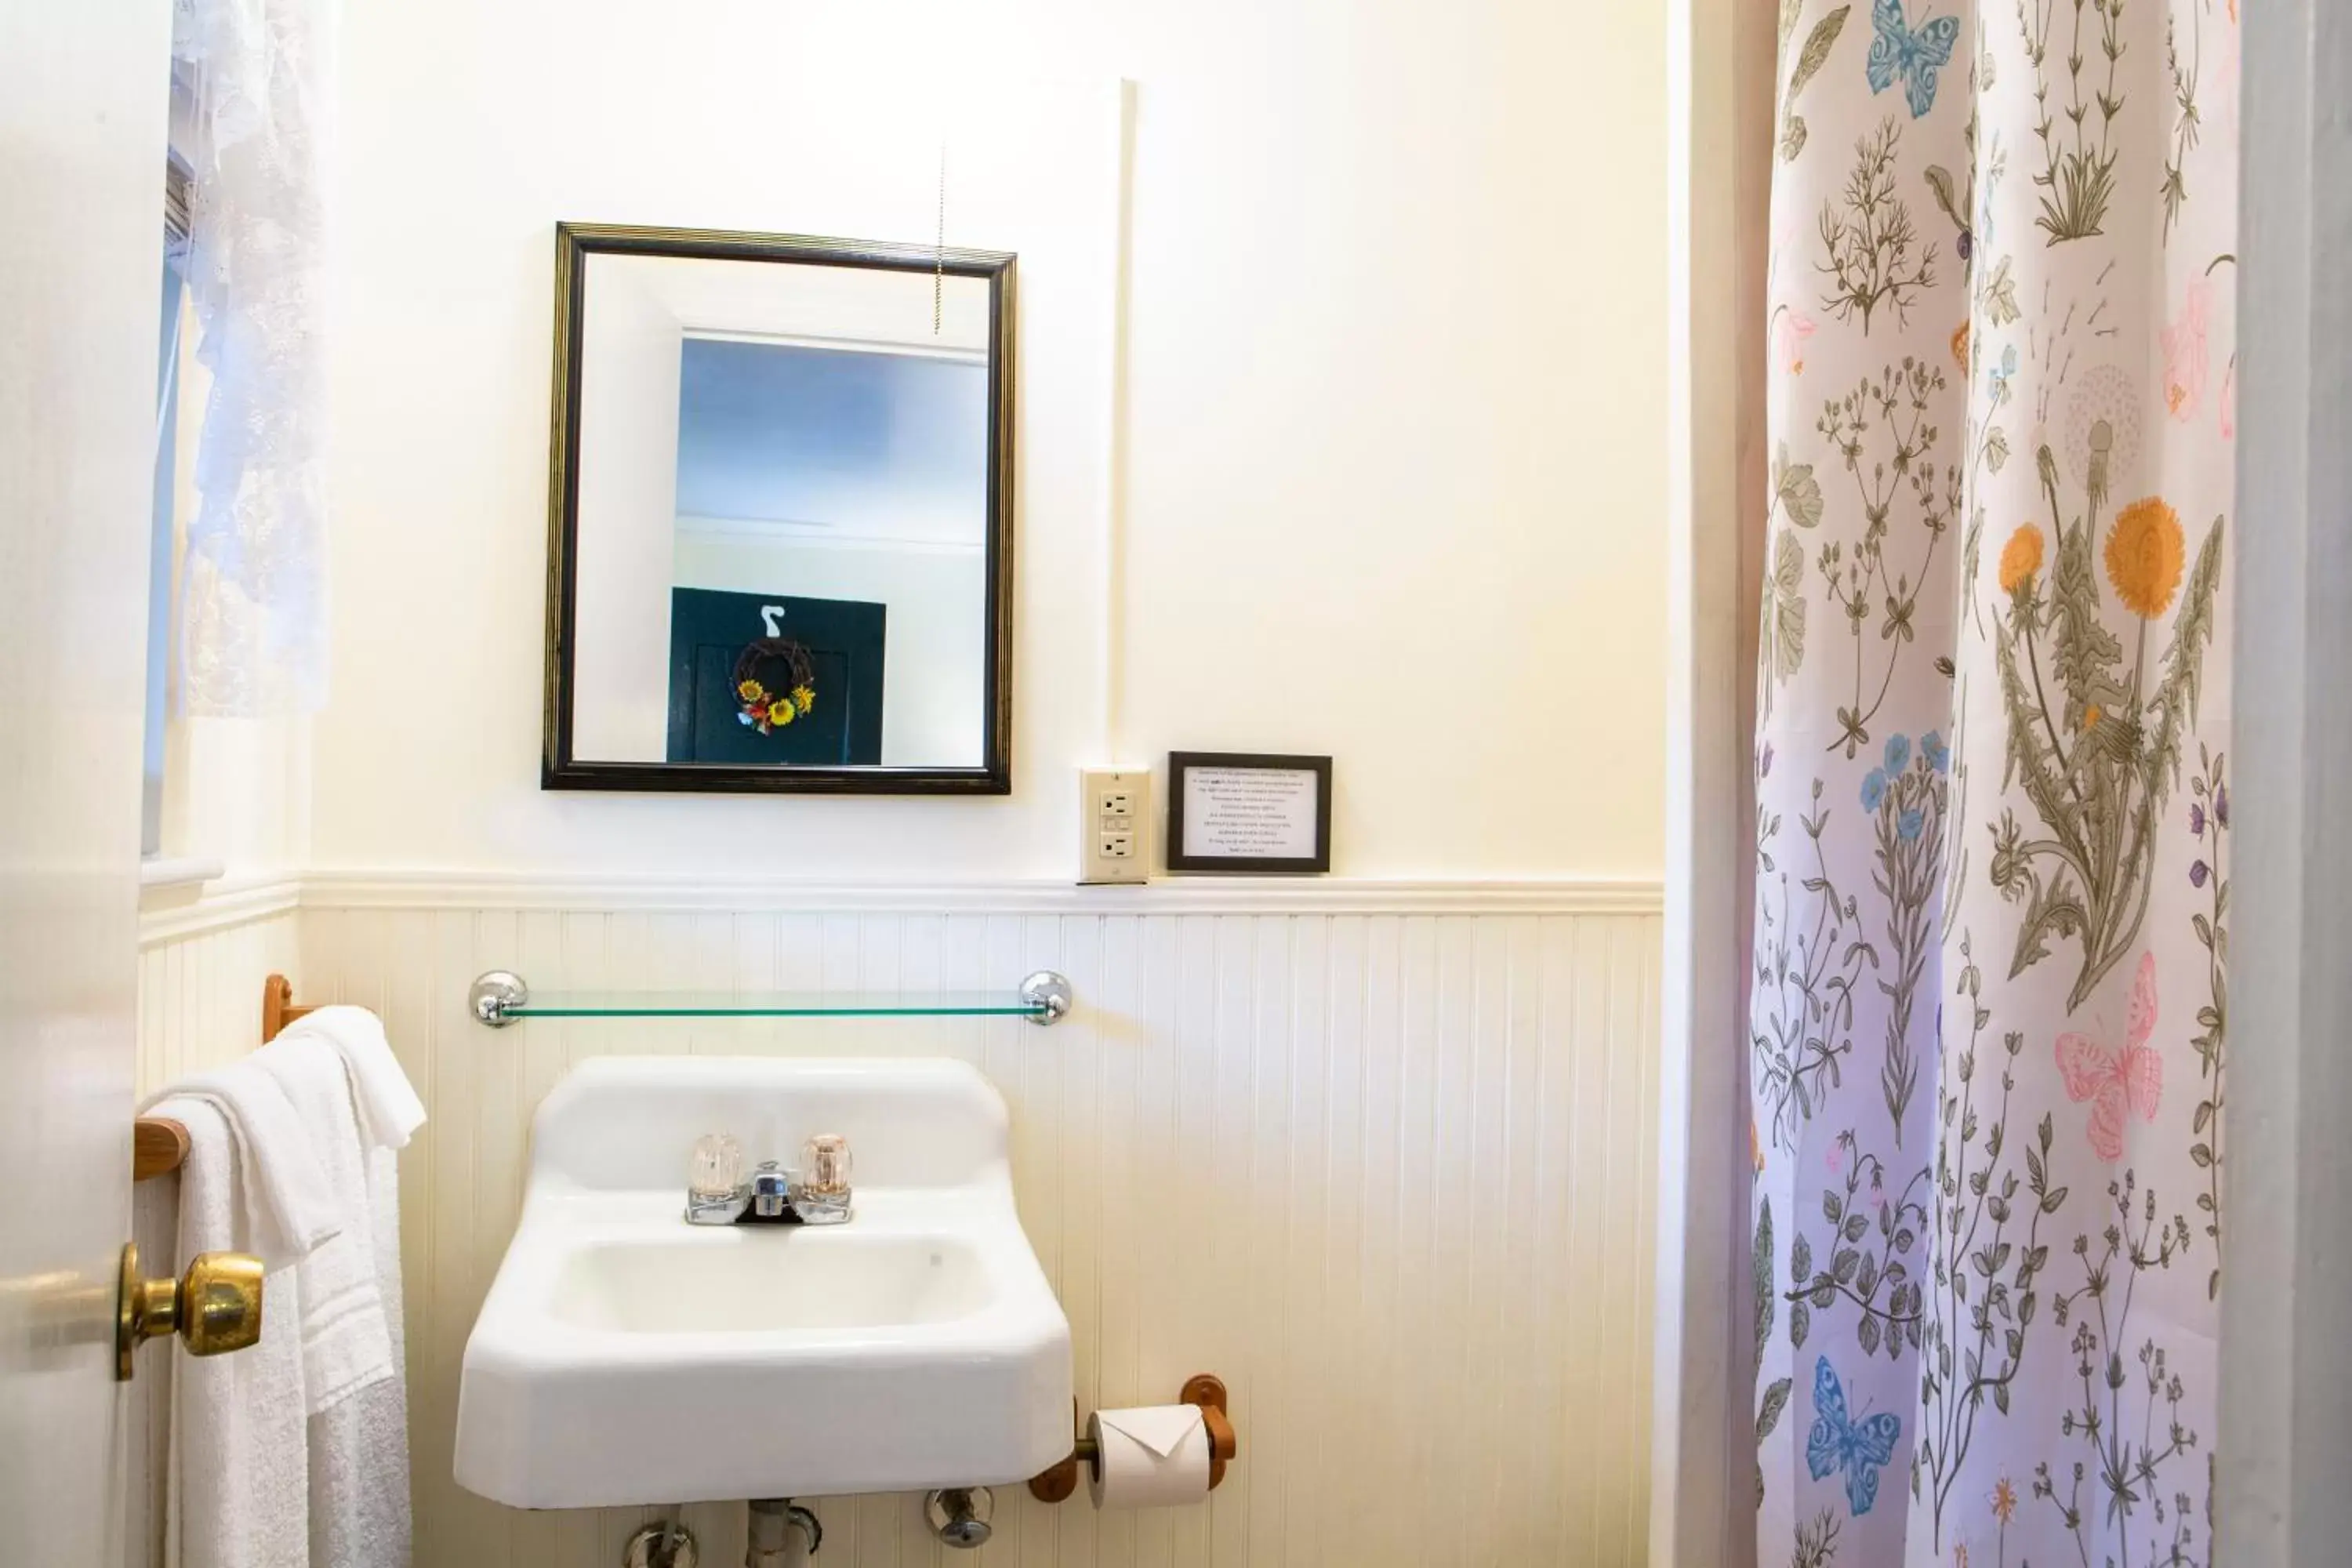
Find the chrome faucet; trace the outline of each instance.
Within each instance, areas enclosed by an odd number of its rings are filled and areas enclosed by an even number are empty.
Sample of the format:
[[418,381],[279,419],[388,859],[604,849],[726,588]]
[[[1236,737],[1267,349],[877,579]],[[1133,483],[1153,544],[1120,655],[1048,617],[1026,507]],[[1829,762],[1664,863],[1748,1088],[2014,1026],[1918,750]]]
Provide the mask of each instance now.
[[730,1134],[710,1134],[696,1142],[683,1216],[688,1225],[835,1225],[851,1218],[850,1160],[846,1140],[836,1134],[821,1134],[809,1140],[804,1148],[810,1174],[806,1181],[774,1160],[762,1162],[746,1180],[741,1176],[741,1147]]
[[781,1169],[777,1162],[768,1161],[761,1163],[754,1173],[750,1183],[750,1212],[741,1218],[756,1221],[792,1223],[799,1218],[793,1205],[794,1181],[793,1173]]

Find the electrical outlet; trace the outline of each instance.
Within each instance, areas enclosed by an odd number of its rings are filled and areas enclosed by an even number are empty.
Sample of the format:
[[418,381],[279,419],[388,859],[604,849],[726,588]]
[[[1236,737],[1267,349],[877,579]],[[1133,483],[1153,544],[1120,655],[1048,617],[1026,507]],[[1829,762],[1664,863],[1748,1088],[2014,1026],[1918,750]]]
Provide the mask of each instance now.
[[1083,883],[1142,883],[1149,879],[1148,835],[1150,827],[1150,776],[1147,769],[1081,769],[1080,828],[1081,869],[1078,880]]

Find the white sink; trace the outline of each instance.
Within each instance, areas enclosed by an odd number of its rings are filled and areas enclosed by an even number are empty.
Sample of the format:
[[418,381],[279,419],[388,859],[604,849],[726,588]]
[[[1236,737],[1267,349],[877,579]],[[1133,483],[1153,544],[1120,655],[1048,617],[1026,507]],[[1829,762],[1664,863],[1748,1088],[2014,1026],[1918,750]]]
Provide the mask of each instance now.
[[[537,1111],[522,1216],[466,1348],[454,1468],[462,1486],[510,1507],[567,1508],[903,1490],[1021,1481],[1065,1458],[1072,1448],[1070,1331],[1018,1222],[1011,1191],[1004,1104],[978,1071],[958,1061],[663,1057],[592,1058],[555,1087]],[[690,1226],[681,1218],[688,1153],[697,1137],[732,1131],[751,1159],[794,1160],[803,1139],[821,1131],[845,1134],[856,1160],[855,1217],[838,1226]]]

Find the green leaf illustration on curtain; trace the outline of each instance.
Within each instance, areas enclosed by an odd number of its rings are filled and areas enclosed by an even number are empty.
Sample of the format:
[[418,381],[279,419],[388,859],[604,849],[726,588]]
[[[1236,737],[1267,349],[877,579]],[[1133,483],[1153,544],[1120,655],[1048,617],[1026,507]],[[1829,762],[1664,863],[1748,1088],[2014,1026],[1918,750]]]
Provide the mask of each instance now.
[[2161,185],[2166,242],[2188,198],[2186,169],[2189,154],[2199,143],[2203,123],[2197,99],[2203,49],[2203,23],[2198,11],[2190,11],[2190,47],[2185,61],[2179,45],[2177,22],[2168,15],[2166,33],[2166,63],[2172,88],[2176,110],[2170,154],[2166,160]]
[[[2048,955],[2053,939],[2077,942],[2081,959],[2067,1005],[2071,1012],[2136,942],[2147,909],[2158,815],[2179,778],[2181,729],[2195,717],[2221,561],[2222,519],[2214,519],[2182,591],[2182,530],[2173,508],[2153,496],[2121,508],[2105,537],[2105,576],[2135,624],[2130,648],[2105,625],[2094,546],[2102,486],[2095,463],[2085,512],[2063,521],[2054,455],[2045,444],[2037,455],[2058,542],[2055,563],[2044,575],[2042,534],[2035,523],[2021,524],[2002,548],[1998,580],[2009,601],[2007,616],[1996,615],[1995,643],[2007,720],[2006,779],[2018,783],[2039,822],[2024,823],[2007,809],[1993,830],[1992,884],[2024,907],[2009,972],[2012,978]],[[2151,672],[2148,646],[2152,625],[2172,606],[2180,598],[2168,648]]]
[[[1940,208],[1960,235],[1967,236],[1969,230],[1969,212],[1972,198],[1958,187],[1950,172],[1939,164],[1931,164],[1924,172],[1924,178]],[[1963,262],[1969,259],[1964,250]]]
[[[1961,475],[1957,463],[1938,468],[1932,460],[1940,435],[1932,412],[1947,384],[1942,368],[1907,357],[1874,378],[1865,375],[1843,399],[1826,402],[1816,429],[1837,449],[1858,493],[1864,526],[1849,556],[1843,542],[1826,542],[1816,561],[1832,603],[1843,613],[1853,645],[1852,701],[1836,707],[1837,732],[1825,748],[1853,757],[1870,740],[1870,725],[1886,699],[1904,651],[1916,640],[1916,597],[1960,500]],[[1914,573],[1889,560],[1887,552],[1898,506],[1904,506],[1926,540]],[[1865,635],[1874,617],[1877,623],[1876,655]]]
[[2229,879],[2224,844],[2231,826],[2225,756],[2209,752],[2200,743],[2200,772],[2192,777],[2189,828],[2200,849],[2188,870],[2191,886],[2208,892],[2208,908],[2191,912],[2190,926],[2207,958],[2209,997],[2195,1016],[2199,1029],[2189,1041],[2199,1058],[2200,1078],[2208,1086],[2193,1112],[2190,1162],[2205,1173],[2205,1190],[2197,1195],[2196,1205],[2205,1215],[2204,1234],[2214,1242],[2216,1262],[2209,1273],[2208,1300],[2217,1299],[2221,1278],[2218,1261],[2221,1226],[2219,1194],[2222,1155],[2221,1136],[2227,1010]]
[[[2034,1468],[2033,1495],[2053,1507],[2084,1563],[2115,1531],[2128,1534],[2134,1516],[2146,1510],[2170,1538],[2150,1542],[2149,1562],[2185,1563],[2195,1538],[2186,1484],[2177,1473],[2199,1444],[2199,1434],[2185,1418],[2186,1384],[2170,1368],[2163,1342],[2130,1325],[2140,1277],[2168,1268],[2191,1245],[2189,1223],[2181,1216],[2160,1222],[2154,1188],[2139,1193],[2136,1171],[2127,1168],[2109,1190],[2113,1213],[2097,1238],[2078,1234],[2073,1248],[2083,1283],[2053,1298],[2054,1322],[2075,1325],[2072,1342],[2080,1401],[2062,1416],[2061,1435],[2088,1447],[2091,1457],[2059,1470],[2044,1459]],[[2135,1353],[2138,1371],[2126,1372],[2125,1353]]]
[[1823,514],[1823,500],[1811,463],[1792,463],[1785,441],[1777,449],[1773,468],[1774,504],[1796,525],[1810,529],[1818,526]]
[[[1768,705],[1773,686],[1788,681],[1803,665],[1808,607],[1803,586],[1804,552],[1785,526],[1775,531],[1771,567],[1764,581],[1760,624],[1760,668],[1770,675],[1762,690]],[[1811,529],[1817,527],[1823,514],[1824,500],[1811,464],[1792,462],[1785,441],[1777,448],[1772,468],[1772,497],[1767,522],[1777,513],[1791,526]]]
[[1811,1521],[1798,1525],[1789,1568],[1831,1568],[1834,1563],[1842,1522],[1833,1509],[1824,1509]]
[[1972,939],[1964,932],[1958,945],[1964,963],[1955,990],[1968,1009],[1969,1043],[1951,1063],[1939,1100],[1929,1299],[1923,1310],[1920,1411],[1914,1459],[1914,1487],[1930,1504],[1939,1552],[1947,1513],[1986,1403],[2005,1416],[2029,1347],[2029,1333],[2041,1301],[2035,1286],[2050,1250],[2038,1237],[2042,1221],[2063,1206],[2069,1188],[2051,1184],[2049,1163],[2054,1136],[2052,1118],[2043,1116],[2025,1153],[2024,1212],[2016,1164],[2004,1162],[2021,1033],[2011,1030],[2003,1037],[1998,1102],[1980,1109],[1977,1097],[1979,1041],[1992,1016],[1981,1002],[1981,975],[1972,958]]
[[1877,982],[1888,999],[1881,1083],[1896,1144],[1900,1148],[1906,1114],[1917,1083],[1913,1020],[1917,988],[1934,949],[1937,905],[1942,880],[1943,823],[1948,793],[1949,752],[1937,731],[1922,736],[1916,759],[1906,735],[1889,737],[1881,765],[1864,777],[1862,804],[1874,817],[1875,848],[1873,885],[1887,903],[1886,940],[1892,964]]
[[[1776,1147],[1792,1148],[1801,1126],[1843,1080],[1842,1060],[1852,1053],[1856,989],[1865,969],[1875,970],[1880,962],[1874,946],[1859,935],[1859,908],[1853,895],[1841,892],[1832,879],[1822,842],[1830,820],[1818,778],[1812,784],[1811,810],[1799,820],[1811,848],[1814,871],[1801,880],[1801,898],[1792,895],[1787,872],[1777,875],[1777,908],[1771,883],[1759,877],[1750,1029],[1755,1091],[1765,1110],[1766,1131]],[[1801,930],[1791,922],[1810,916]]]
[[1784,1295],[1793,1311],[1830,1308],[1843,1298],[1857,1310],[1856,1340],[1865,1357],[1884,1353],[1892,1361],[1919,1344],[1922,1291],[1907,1260],[1930,1222],[1925,1197],[1932,1176],[1923,1165],[1890,1198],[1887,1168],[1876,1155],[1862,1151],[1853,1129],[1840,1132],[1837,1143],[1843,1186],[1822,1189],[1822,1215],[1831,1226],[1832,1254],[1826,1268],[1798,1270],[1812,1262],[1810,1247],[1791,1255],[1791,1287]]
[[1810,1334],[1811,1299],[1816,1289],[1811,1243],[1800,1227],[1792,1240],[1790,1256],[1790,1278],[1791,1288],[1786,1298],[1790,1303],[1790,1343],[1793,1350],[1802,1350]]
[[[2123,4],[2116,0],[2021,0],[2018,13],[2027,57],[2035,75],[2036,135],[2043,148],[2044,168],[2032,176],[2042,193],[2037,224],[2053,246],[2099,235],[2116,190],[2119,150],[2114,132],[2126,100],[2116,79],[2125,47],[2120,36]],[[2065,84],[2058,103],[2053,106],[2053,79],[2047,68],[2053,31],[2062,15],[2071,14],[2071,29],[2060,41]],[[2095,61],[2085,52],[2085,12],[2096,17]]]
[[2021,314],[2016,297],[2016,284],[2011,256],[2003,255],[1986,279],[1981,294],[1981,310],[1985,321],[1993,326],[2004,326],[2017,321]]
[[[1803,149],[1808,134],[1805,121],[1794,112],[1794,103],[1805,85],[1822,68],[1844,26],[1852,7],[1848,4],[1829,13],[1812,28],[1789,76],[1783,95],[1780,153],[1784,160],[1794,160]],[[1794,10],[1783,9],[1783,47],[1794,16]]]
[[1802,551],[1791,534],[1784,531],[1775,536],[1772,568],[1767,579],[1761,626],[1763,665],[1775,681],[1785,682],[1802,667],[1807,605],[1803,592],[1804,562]]
[[[1769,1198],[1762,1198],[1752,1249],[1755,1343],[1759,1347],[1769,1342],[1774,1321],[1776,1304],[1774,1237]],[[1792,1385],[1792,1378],[1784,1376],[1763,1384],[1755,1420],[1756,1442],[1759,1447],[1777,1427],[1785,1411]],[[1764,1481],[1759,1466],[1758,1476],[1758,1506],[1764,1500]]]
[[1919,238],[1907,205],[1895,193],[1895,168],[1902,130],[1891,115],[1855,143],[1855,163],[1838,201],[1823,203],[1818,224],[1823,258],[1816,266],[1832,283],[1821,305],[1841,321],[1858,316],[1865,336],[1879,308],[1891,304],[1900,323],[1916,296],[1935,286],[1937,248],[1931,242],[1913,255]]

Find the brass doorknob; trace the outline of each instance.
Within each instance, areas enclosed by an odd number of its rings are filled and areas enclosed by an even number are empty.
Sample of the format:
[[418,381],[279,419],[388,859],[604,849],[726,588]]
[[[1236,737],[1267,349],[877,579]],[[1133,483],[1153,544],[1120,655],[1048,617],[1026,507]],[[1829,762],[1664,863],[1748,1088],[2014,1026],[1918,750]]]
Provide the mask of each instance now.
[[261,1335],[264,1271],[260,1259],[247,1254],[221,1252],[195,1256],[183,1279],[145,1279],[140,1273],[136,1244],[127,1244],[122,1250],[117,1315],[117,1381],[129,1381],[134,1373],[133,1352],[145,1339],[179,1332],[192,1355],[222,1354],[255,1344]]

